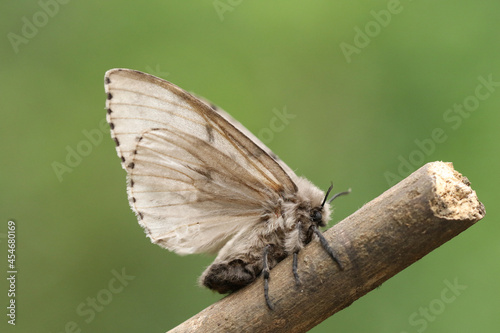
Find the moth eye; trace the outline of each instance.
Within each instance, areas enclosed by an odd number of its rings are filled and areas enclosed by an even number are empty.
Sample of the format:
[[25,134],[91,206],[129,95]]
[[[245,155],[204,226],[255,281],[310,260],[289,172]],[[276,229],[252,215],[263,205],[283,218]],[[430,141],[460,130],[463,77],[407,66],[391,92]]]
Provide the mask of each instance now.
[[314,211],[311,216],[313,221],[317,223],[318,223],[322,221],[322,215],[321,211]]

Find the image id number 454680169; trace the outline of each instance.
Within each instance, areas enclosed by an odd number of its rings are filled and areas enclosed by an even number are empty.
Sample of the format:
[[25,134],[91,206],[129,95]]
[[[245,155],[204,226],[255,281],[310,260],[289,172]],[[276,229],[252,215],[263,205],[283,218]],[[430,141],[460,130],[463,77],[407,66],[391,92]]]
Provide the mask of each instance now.
[[8,284],[8,290],[7,294],[9,301],[7,308],[7,313],[8,323],[15,326],[16,320],[16,279],[17,275],[16,256],[16,225],[15,221],[10,220],[7,224],[8,233],[7,238],[7,244],[8,252],[7,256],[8,264],[7,276]]

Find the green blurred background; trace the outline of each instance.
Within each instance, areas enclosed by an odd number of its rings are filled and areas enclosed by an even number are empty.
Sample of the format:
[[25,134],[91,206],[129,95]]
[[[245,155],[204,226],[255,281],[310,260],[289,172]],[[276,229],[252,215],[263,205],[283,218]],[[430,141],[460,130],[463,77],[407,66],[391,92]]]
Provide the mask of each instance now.
[[[284,110],[295,117],[265,140],[266,144],[300,175],[304,175],[325,190],[332,179],[337,190],[354,189],[351,195],[335,202],[334,222],[341,220],[426,162],[440,160],[453,162],[456,169],[468,177],[487,210],[487,218],[315,328],[311,332],[497,332],[500,325],[499,242],[498,199],[500,91],[500,45],[499,1],[312,1],[156,1],[148,2],[43,0],[39,2],[5,0],[0,3],[1,29],[0,56],[1,154],[0,177],[0,263],[5,276],[7,269],[7,220],[17,221],[17,325],[11,328],[4,313],[0,331],[25,332],[62,332],[78,328],[85,332],[165,332],[219,299],[217,295],[196,285],[197,277],[214,258],[200,255],[181,257],[149,243],[129,208],[125,188],[125,177],[108,130],[100,125],[105,116],[103,76],[107,69],[119,67],[136,69],[160,76],[221,106],[257,135],[270,129],[275,110]],[[448,282],[465,286],[449,304],[442,301]],[[0,284],[3,312],[8,303],[6,278]],[[131,276],[122,289],[113,284],[115,274]],[[81,151],[80,158],[65,161],[70,150]],[[88,302],[97,297],[101,300],[94,311]],[[439,140],[432,140],[432,132],[444,132]]]

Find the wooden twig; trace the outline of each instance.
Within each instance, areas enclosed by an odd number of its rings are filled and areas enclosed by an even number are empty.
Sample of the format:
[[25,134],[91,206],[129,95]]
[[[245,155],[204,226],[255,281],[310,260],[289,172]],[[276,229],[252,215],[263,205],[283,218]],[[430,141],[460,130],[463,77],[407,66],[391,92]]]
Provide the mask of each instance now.
[[298,266],[301,285],[296,287],[292,269],[292,255],[285,259],[271,271],[270,296],[275,308],[272,312],[265,304],[262,278],[245,288],[215,303],[170,331],[170,333],[191,332],[305,332],[355,301],[422,257],[468,228],[484,217],[485,211],[467,179],[454,170],[451,163],[435,162],[427,164],[323,234],[338,255],[344,267],[341,271],[319,244],[313,241],[298,254]]

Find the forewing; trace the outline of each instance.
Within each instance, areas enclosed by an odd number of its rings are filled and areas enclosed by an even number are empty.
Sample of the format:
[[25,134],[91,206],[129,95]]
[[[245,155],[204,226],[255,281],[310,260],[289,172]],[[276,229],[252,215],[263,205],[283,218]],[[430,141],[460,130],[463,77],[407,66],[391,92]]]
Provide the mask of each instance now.
[[196,96],[208,105],[230,123],[244,135],[248,137],[252,142],[258,146],[272,158],[277,162],[290,178],[294,181],[298,178],[292,169],[266,146],[261,140],[235,119],[228,113],[219,107],[207,100],[201,97]]
[[217,250],[244,225],[258,222],[263,211],[263,202],[278,200],[279,197],[296,191],[296,186],[280,165],[263,150],[205,103],[167,81],[136,71],[121,69],[107,71],[105,78],[106,83],[108,119],[122,164],[129,174],[129,198],[131,205],[153,242],[179,253],[212,252]]

